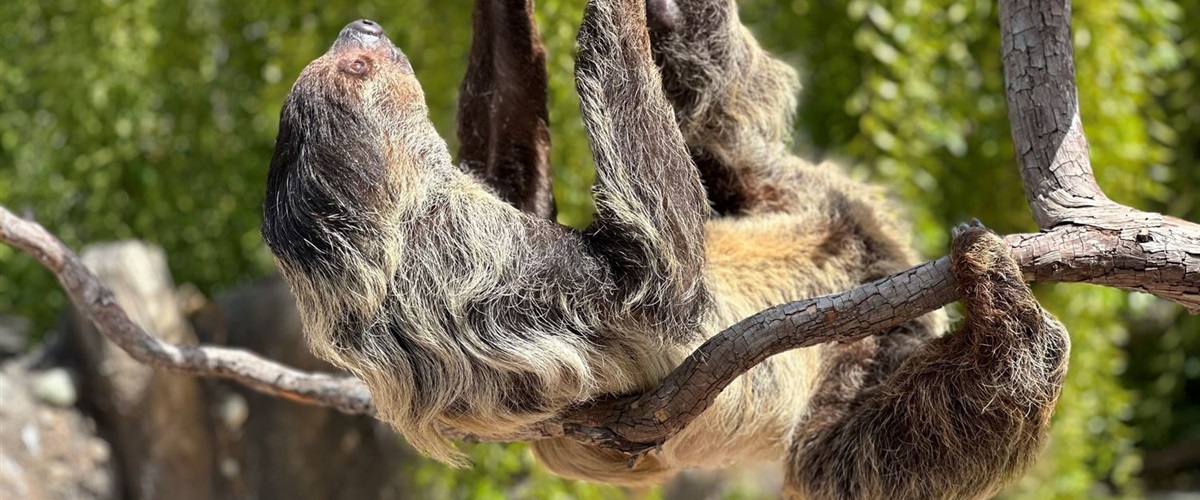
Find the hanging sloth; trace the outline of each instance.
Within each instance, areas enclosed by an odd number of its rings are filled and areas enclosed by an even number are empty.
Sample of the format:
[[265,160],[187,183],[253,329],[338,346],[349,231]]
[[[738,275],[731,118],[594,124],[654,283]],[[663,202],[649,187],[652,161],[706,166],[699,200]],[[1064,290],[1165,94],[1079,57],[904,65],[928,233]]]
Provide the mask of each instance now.
[[[363,19],[346,26],[328,52],[304,69],[284,105],[267,187],[263,233],[298,301],[309,343],[317,354],[356,375],[369,386],[379,415],[422,451],[443,462],[463,463],[443,432],[448,428],[484,437],[507,435],[598,396],[651,389],[705,339],[753,313],[779,304],[837,292],[911,268],[917,259],[879,190],[847,179],[836,165],[809,163],[790,153],[787,143],[799,88],[795,71],[763,51],[739,20],[733,0],[589,0],[578,38],[576,81],[596,168],[595,221],[582,231],[554,223],[547,154],[545,60],[533,21],[531,0],[478,0],[474,18],[475,39],[459,108],[460,161],[455,163],[431,122],[414,70],[377,24]],[[632,485],[657,482],[687,467],[718,467],[749,460],[785,460],[787,495],[810,498],[959,498],[988,496],[1027,467],[1039,451],[1065,372],[1068,344],[1065,329],[1036,303],[1002,240],[977,225],[957,228],[950,253],[967,314],[963,324],[944,337],[944,315],[934,313],[860,341],[798,349],[773,357],[740,377],[694,422],[633,467],[623,454],[561,438],[531,443],[535,454],[546,467],[565,477]]]

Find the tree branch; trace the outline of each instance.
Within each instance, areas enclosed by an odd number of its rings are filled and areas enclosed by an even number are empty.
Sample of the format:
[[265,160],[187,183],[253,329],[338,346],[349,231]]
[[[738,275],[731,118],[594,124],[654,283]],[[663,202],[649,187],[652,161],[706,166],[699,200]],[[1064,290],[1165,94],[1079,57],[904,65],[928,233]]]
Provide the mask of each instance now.
[[[653,449],[700,415],[732,380],[768,357],[792,349],[834,341],[849,341],[875,334],[948,304],[959,297],[946,257],[841,293],[789,303],[751,316],[708,340],[661,382],[658,388],[645,394],[597,401],[580,407],[559,419],[542,423],[512,435],[481,438],[488,441],[524,441],[562,436],[634,454]],[[139,361],[165,369],[234,380],[265,393],[354,414],[372,414],[373,404],[363,384],[351,378],[301,372],[240,350],[211,347],[176,346],[154,338],[128,319],[124,311],[111,300],[111,294],[71,251],[36,223],[22,220],[0,206],[0,239],[34,256],[56,276],[71,299],[107,337]],[[1036,281],[1069,281],[1095,283],[1152,293],[1178,302],[1193,311],[1200,311],[1200,232],[1193,224],[1165,219],[1161,229],[1153,233],[1068,226],[1037,234],[1019,234],[1006,237],[1026,277]],[[1147,234],[1158,234],[1163,240],[1139,242]],[[1173,244],[1190,251],[1171,250]],[[458,437],[476,438],[447,430]]]
[[1077,216],[1076,211],[1083,209],[1099,209],[1102,219],[1132,210],[1118,205],[1107,198],[1096,183],[1090,162],[1089,150],[1079,115],[1070,27],[1070,0],[1002,0],[999,7],[1008,112],[1013,140],[1027,198],[1040,228],[1048,229]]
[[[1001,0],[1001,22],[1010,119],[1026,195],[1042,233],[1006,236],[1027,279],[1036,281],[1084,282],[1150,293],[1181,304],[1194,313],[1200,312],[1200,225],[1119,205],[1106,197],[1095,182],[1078,112],[1070,37],[1069,0]],[[493,441],[531,440],[563,436],[636,455],[662,444],[706,409],[732,380],[768,357],[790,349],[834,341],[848,341],[879,333],[956,300],[959,296],[946,257],[838,294],[794,302],[758,313],[711,338],[648,393],[589,402],[560,417],[509,436],[490,436]],[[372,414],[370,395],[360,382],[347,378],[300,372],[242,351],[210,347],[175,346],[147,335],[112,302],[110,294],[64,245],[35,223],[21,220],[0,206],[0,239],[34,256],[56,275],[71,299],[108,337],[138,360],[162,368],[235,380],[263,392],[356,414]]]
[[840,293],[786,304],[757,313],[709,339],[686,359],[661,382],[656,390],[640,395],[599,402],[579,409],[566,417],[565,429],[589,442],[633,454],[649,451],[685,427],[711,405],[722,390],[739,376],[771,356],[793,349],[837,341],[852,341],[890,328],[937,309],[957,299],[958,294],[947,256],[887,278]]
[[1094,224],[1064,223],[1050,231],[1033,234],[1017,234],[1006,237],[1027,280],[1037,282],[1078,282],[1115,287],[1130,291],[1149,293],[1180,304],[1193,314],[1200,313],[1200,225],[1170,217],[1128,209],[1126,223],[1099,217],[1091,208],[1077,209],[1080,215],[1069,214],[1076,222],[1084,217],[1097,217]]
[[55,274],[62,287],[79,310],[89,318],[103,334],[137,361],[160,368],[198,375],[234,380],[258,391],[308,404],[331,407],[350,414],[373,414],[373,404],[365,385],[351,377],[306,373],[262,358],[252,353],[241,350],[215,347],[178,345],[167,343],[148,334],[128,317],[126,313],[113,299],[112,294],[72,251],[37,223],[20,219],[5,208],[0,206],[0,240],[34,256],[42,265]]
[[[1027,200],[1041,229],[1061,228],[1059,238],[1016,242],[1015,251],[1033,254],[1032,280],[1058,279],[1082,281],[1147,292],[1184,304],[1193,314],[1200,311],[1194,300],[1196,276],[1200,271],[1200,225],[1155,213],[1143,212],[1111,201],[1102,191],[1095,179],[1079,112],[1070,22],[1071,0],[1001,0],[1000,21],[1008,109],[1012,135]],[[1061,244],[1072,239],[1094,247],[1085,249]]]
[[[1079,110],[1070,22],[1071,0],[1000,0],[999,7],[1007,102],[1012,136],[1026,195],[1039,227],[1044,230],[1064,224],[1079,224],[1118,230],[1161,226],[1163,215],[1145,213],[1109,200],[1097,184],[1090,161],[1089,146],[1084,134]],[[1190,232],[1198,227],[1191,225]]]
[[[699,416],[734,379],[768,357],[788,350],[833,341],[850,341],[881,332],[959,299],[960,296],[946,257],[842,293],[795,302],[757,313],[708,340],[662,381],[656,389],[644,394],[603,401],[584,407],[565,417],[567,434],[590,443],[636,455],[656,448]],[[1178,302],[1194,313],[1200,312],[1200,231],[1188,222],[1182,228],[1167,223],[1158,234],[1171,236],[1173,243],[1191,250],[1174,251],[1160,241],[1139,243],[1139,231],[1119,231],[1071,226],[1036,234],[1017,234],[1006,237],[1026,278],[1035,281],[1086,282],[1151,293]]]

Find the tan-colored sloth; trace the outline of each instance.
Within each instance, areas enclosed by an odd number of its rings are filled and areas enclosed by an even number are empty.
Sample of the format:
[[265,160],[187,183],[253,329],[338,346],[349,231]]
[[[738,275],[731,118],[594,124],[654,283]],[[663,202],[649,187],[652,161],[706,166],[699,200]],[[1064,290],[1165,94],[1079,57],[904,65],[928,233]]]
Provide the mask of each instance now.
[[[705,339],[753,313],[774,305],[842,290],[910,268],[916,260],[878,190],[847,180],[834,166],[809,164],[791,154],[785,143],[798,89],[794,72],[765,53],[738,21],[732,0],[589,0],[578,40],[577,85],[597,170],[595,222],[584,231],[571,230],[546,218],[553,212],[546,158],[545,69],[529,0],[478,0],[474,22],[476,39],[460,105],[461,165],[456,165],[429,119],[420,87],[407,60],[374,22],[357,21],[344,28],[331,49],[302,72],[285,104],[268,180],[263,233],[297,299],[311,345],[319,355],[352,372],[369,386],[381,417],[423,451],[442,461],[459,463],[461,457],[441,432],[449,428],[481,436],[504,436],[599,395],[638,392],[652,387]],[[1002,240],[981,228],[966,225],[956,233],[951,254],[954,272],[965,300],[966,320],[943,338],[944,318],[936,313],[859,342],[795,350],[769,359],[732,383],[703,415],[631,469],[627,456],[562,438],[531,443],[541,463],[563,476],[623,484],[656,482],[686,467],[718,467],[751,459],[787,459],[786,494],[814,498],[961,498],[988,496],[1031,463],[1040,447],[1064,374],[1068,345],[1064,328],[1034,302]]]

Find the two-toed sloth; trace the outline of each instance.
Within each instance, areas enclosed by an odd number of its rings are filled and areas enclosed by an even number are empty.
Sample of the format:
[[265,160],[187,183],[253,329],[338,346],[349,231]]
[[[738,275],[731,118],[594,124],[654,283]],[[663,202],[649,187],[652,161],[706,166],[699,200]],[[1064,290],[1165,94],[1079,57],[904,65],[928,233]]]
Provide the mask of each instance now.
[[[578,38],[576,82],[597,171],[595,223],[581,231],[555,224],[546,156],[545,68],[529,0],[477,0],[471,60],[459,110],[460,163],[456,164],[429,119],[421,88],[404,54],[369,20],[348,24],[330,50],[303,70],[284,106],[268,181],[263,233],[298,301],[309,341],[319,355],[352,372],[369,386],[379,414],[421,450],[444,462],[459,463],[461,457],[444,436],[446,428],[481,436],[504,436],[600,395],[638,392],[652,387],[705,339],[753,313],[779,304],[840,291],[907,269],[917,261],[879,191],[849,180],[833,165],[813,165],[791,154],[787,144],[798,88],[795,72],[766,53],[740,23],[733,0],[589,0]],[[989,495],[1028,465],[1039,451],[1063,378],[1069,344],[1063,327],[1036,304],[1002,240],[974,225],[955,233],[951,264],[965,303],[966,319],[946,337],[944,316],[935,313],[857,342],[795,350],[770,359],[734,381],[696,421],[632,467],[626,455],[561,438],[531,443],[546,467],[563,476],[624,484],[652,483],[686,467],[716,467],[753,459],[785,459],[788,495],[818,498],[963,498]]]

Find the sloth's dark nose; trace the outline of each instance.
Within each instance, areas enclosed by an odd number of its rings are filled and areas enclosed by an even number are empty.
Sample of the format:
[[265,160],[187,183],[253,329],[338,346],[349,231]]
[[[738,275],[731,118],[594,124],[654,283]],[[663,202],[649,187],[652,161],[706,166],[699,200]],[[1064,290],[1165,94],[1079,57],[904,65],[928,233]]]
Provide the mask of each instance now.
[[367,19],[360,19],[349,24],[345,29],[355,31],[362,34],[370,36],[383,36],[383,29],[379,24]]

